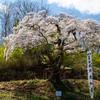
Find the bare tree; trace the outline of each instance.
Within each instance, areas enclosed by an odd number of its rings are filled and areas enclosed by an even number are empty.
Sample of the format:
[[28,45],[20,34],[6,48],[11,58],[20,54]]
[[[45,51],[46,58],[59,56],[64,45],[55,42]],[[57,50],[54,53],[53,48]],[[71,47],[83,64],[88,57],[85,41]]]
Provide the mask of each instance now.
[[8,5],[9,4],[4,4],[1,11],[0,12],[1,26],[1,36],[4,37],[8,36],[12,31],[12,26],[13,26],[11,22],[12,20],[12,14],[10,8],[10,4]]
[[45,4],[43,1],[39,4],[38,2],[32,2],[28,0],[27,1],[25,0],[17,0],[12,6],[14,17],[15,15],[15,18],[22,20],[22,19],[27,13],[32,12],[36,12],[36,13],[41,10],[46,10],[47,14],[50,14],[50,9],[49,5]]
[[1,26],[1,41],[3,36],[4,37],[5,37],[9,35],[10,34],[12,34],[12,29],[16,21],[17,18],[20,22],[26,14],[30,12],[36,12],[36,13],[41,10],[46,10],[46,14],[50,14],[50,10],[48,5],[46,5],[43,1],[40,3],[36,2],[32,2],[28,0],[17,0],[17,1],[13,3],[8,3],[10,4],[6,3],[2,5],[4,6],[1,8],[3,8],[0,12]]

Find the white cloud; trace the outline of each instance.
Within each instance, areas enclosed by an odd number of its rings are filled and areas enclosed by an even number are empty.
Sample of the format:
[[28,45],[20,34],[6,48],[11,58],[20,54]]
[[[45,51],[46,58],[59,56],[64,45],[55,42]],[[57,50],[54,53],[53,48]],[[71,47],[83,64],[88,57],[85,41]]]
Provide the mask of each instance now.
[[100,0],[48,0],[48,3],[57,3],[58,5],[59,6],[67,8],[69,8],[74,9],[72,8],[76,9],[82,13],[93,14],[95,15],[100,14]]

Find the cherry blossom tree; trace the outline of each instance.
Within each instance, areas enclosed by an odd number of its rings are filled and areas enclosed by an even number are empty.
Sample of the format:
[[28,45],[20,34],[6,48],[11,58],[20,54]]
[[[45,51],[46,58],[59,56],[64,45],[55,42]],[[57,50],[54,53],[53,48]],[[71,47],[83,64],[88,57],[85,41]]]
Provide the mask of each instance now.
[[[60,75],[59,70],[62,64],[63,64],[64,58],[63,60],[65,53],[67,57],[68,54],[72,54],[75,52],[80,52],[90,50],[94,50],[96,46],[98,46],[100,42],[100,24],[96,21],[92,19],[88,19],[84,20],[78,19],[71,15],[70,15],[60,12],[58,17],[55,17],[47,15],[45,10],[43,10],[36,13],[35,12],[27,13],[26,15],[23,19],[17,26],[18,27],[13,27],[13,34],[11,34],[8,36],[3,38],[5,47],[4,56],[6,57],[6,61],[11,55],[15,47],[18,47],[22,49],[23,53],[27,50],[27,45],[32,49],[33,47],[37,47],[37,50],[39,46],[44,45],[45,48],[44,53],[43,55],[41,51],[39,53],[42,55],[43,59],[44,62],[48,63],[48,67],[49,67],[52,74],[51,77],[52,80],[58,80],[60,79],[59,76]],[[52,55],[55,54],[55,56]]]

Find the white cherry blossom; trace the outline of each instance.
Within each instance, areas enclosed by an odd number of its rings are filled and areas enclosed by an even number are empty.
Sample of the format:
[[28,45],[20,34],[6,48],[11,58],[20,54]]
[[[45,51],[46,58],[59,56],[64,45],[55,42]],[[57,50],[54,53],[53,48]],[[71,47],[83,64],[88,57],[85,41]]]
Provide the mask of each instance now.
[[[95,46],[94,44],[100,43],[100,24],[96,21],[92,19],[81,20],[74,17],[75,16],[70,15],[60,12],[59,16],[58,17],[48,16],[44,10],[41,11],[37,13],[33,12],[28,13],[23,19],[17,26],[18,27],[13,27],[13,34],[11,34],[8,36],[4,38],[3,37],[5,47],[4,56],[5,56],[7,60],[11,54],[12,51],[13,53],[14,48],[17,47],[21,48],[23,50],[23,54],[27,49],[27,45],[30,44],[30,48],[33,48],[34,46],[41,45],[41,44],[44,39],[46,43],[51,44],[55,46],[55,51],[60,50],[59,48],[61,47],[62,52],[67,52],[72,53],[70,52],[75,52],[80,49],[79,48],[79,47],[84,46],[92,50]],[[59,41],[60,39],[60,43]]]

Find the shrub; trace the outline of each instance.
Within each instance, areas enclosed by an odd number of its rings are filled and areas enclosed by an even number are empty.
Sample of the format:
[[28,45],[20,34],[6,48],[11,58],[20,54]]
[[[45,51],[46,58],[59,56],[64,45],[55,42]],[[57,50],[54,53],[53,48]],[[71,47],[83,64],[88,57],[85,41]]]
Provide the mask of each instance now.
[[13,52],[11,58],[21,58],[23,53],[22,54],[22,49],[21,49],[17,47],[13,50]]
[[94,53],[92,55],[93,66],[98,67],[96,68],[100,68],[100,54]]
[[0,47],[0,61],[4,59],[4,51],[5,47],[3,43]]

